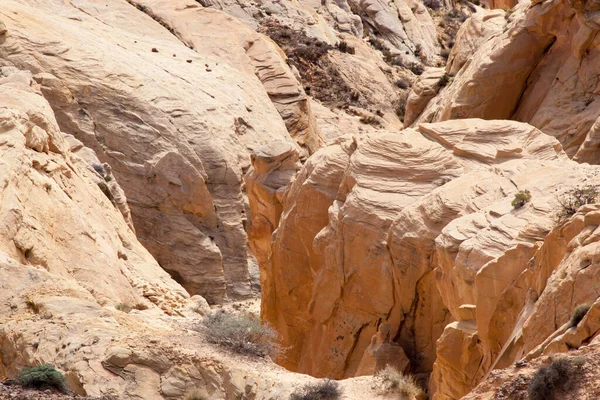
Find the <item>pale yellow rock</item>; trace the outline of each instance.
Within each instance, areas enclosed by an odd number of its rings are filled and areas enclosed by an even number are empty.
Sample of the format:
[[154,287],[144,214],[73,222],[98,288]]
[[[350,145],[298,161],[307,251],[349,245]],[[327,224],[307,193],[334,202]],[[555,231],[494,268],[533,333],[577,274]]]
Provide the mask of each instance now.
[[309,153],[320,145],[308,100],[274,45],[232,18],[215,10],[205,10],[196,2],[146,1],[138,4],[180,37],[175,36],[151,17],[127,2],[112,0],[97,7],[95,2],[50,4],[44,1],[31,0],[24,2],[3,2],[0,18],[12,32],[0,44],[1,63],[30,69],[56,113],[61,130],[70,134],[95,151],[100,161],[108,163],[125,192],[139,239],[165,269],[191,293],[205,295],[211,302],[254,295],[250,271],[253,265],[243,225],[245,207],[242,191],[242,177],[250,166],[249,155],[256,146],[275,140],[294,142],[288,131],[293,132]]
[[[465,118],[512,119],[528,123],[557,138],[569,156],[581,162],[598,163],[598,116],[600,109],[600,101],[592,88],[596,87],[594,71],[600,49],[598,35],[600,25],[596,20],[596,10],[591,3],[553,1],[543,2],[520,2],[507,17],[508,22],[505,27],[496,12],[490,12],[480,21],[474,18],[462,27],[448,65],[449,72],[457,74],[451,85],[430,102],[419,118],[419,122],[430,122]],[[492,8],[509,8],[514,3],[502,1]]]
[[[469,120],[420,125],[420,131],[406,130],[401,133],[376,133],[357,138],[356,149],[349,153],[334,145],[316,153],[290,186],[283,200],[283,214],[273,239],[271,260],[260,266],[266,278],[263,283],[263,317],[277,328],[291,348],[280,361],[288,368],[322,376],[333,371],[340,377],[355,375],[380,321],[389,321],[392,337],[400,338],[406,354],[418,354],[419,362],[412,366],[412,372],[430,371],[436,358],[435,342],[451,319],[469,320],[482,326],[479,336],[490,342],[507,333],[488,333],[489,320],[507,279],[516,279],[535,250],[534,243],[550,231],[554,222],[550,210],[558,206],[552,192],[567,182],[571,185],[593,175],[593,171],[569,161],[557,141],[529,125],[508,121]],[[528,206],[517,213],[510,204],[518,188],[531,188],[536,207]],[[315,185],[328,195],[326,202],[304,202],[302,192],[310,193]],[[457,383],[465,391],[488,372],[489,364],[472,376],[468,382]],[[460,307],[471,303],[473,308],[467,317]],[[338,162],[341,155],[343,170],[325,166]],[[478,298],[474,286],[476,276],[482,289]],[[465,241],[474,234],[481,243]],[[294,215],[305,215],[302,225]],[[308,223],[318,215],[319,224]],[[313,227],[307,236],[304,226]],[[335,171],[344,177],[329,176]]]

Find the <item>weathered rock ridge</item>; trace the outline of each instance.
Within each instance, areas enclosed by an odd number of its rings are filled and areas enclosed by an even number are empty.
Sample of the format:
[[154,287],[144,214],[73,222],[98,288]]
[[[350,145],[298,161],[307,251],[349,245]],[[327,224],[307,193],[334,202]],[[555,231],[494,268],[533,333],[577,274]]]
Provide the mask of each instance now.
[[447,73],[454,75],[453,82],[441,91],[427,106],[416,111],[420,115],[416,123],[464,118],[511,119],[529,123],[560,141],[569,157],[581,162],[598,163],[598,118],[600,107],[596,75],[600,46],[597,2],[586,2],[537,0],[521,2],[512,13],[505,14],[508,23],[505,29],[498,29],[498,11],[491,12],[483,21],[475,18],[462,26],[446,67]]
[[[277,207],[283,209],[269,249],[262,243],[259,259],[263,278],[263,317],[277,328],[291,349],[279,361],[289,369],[321,376],[348,377],[369,370],[358,367],[376,364],[373,351],[367,351],[381,324],[390,324],[392,343],[401,346],[410,362],[410,371],[425,378],[431,371],[430,388],[436,399],[457,399],[468,393],[493,367],[511,364],[555,332],[542,320],[532,324],[531,329],[542,333],[527,344],[513,334],[521,311],[529,308],[517,301],[531,295],[526,288],[536,287],[540,297],[553,267],[545,264],[541,271],[531,271],[531,264],[546,252],[543,242],[554,235],[561,197],[578,185],[599,185],[599,168],[570,161],[557,140],[526,124],[508,121],[458,120],[420,126],[397,133],[380,132],[356,137],[346,136],[311,156],[291,184],[269,178],[281,174],[275,165],[261,173],[249,170],[255,182],[270,182],[273,192],[286,191]],[[523,207],[515,210],[511,203],[517,191],[529,190],[533,199]],[[577,301],[565,306],[561,319],[565,323]],[[278,219],[263,211],[252,218]],[[518,283],[524,275],[538,283]],[[520,344],[504,350],[510,338]],[[555,257],[555,265],[561,262],[562,255]],[[262,200],[269,212],[276,211]]]
[[[186,291],[166,273],[137,239],[121,206],[112,194],[119,193],[118,184],[106,169],[99,169],[95,153],[61,131],[50,106],[43,96],[44,89],[30,72],[0,66],[0,237],[0,379],[13,378],[25,367],[49,363],[64,371],[71,389],[81,395],[104,396],[113,399],[180,399],[191,388],[203,388],[218,399],[287,399],[296,387],[315,379],[285,371],[268,360],[253,360],[222,351],[206,343],[195,329],[200,317],[197,311],[208,312],[206,301],[198,296],[190,298]],[[371,388],[372,382],[371,378],[344,381],[340,386],[352,398],[379,398]]]
[[59,3],[32,0],[25,2],[4,1],[0,16],[9,31],[1,38],[0,57],[2,64],[30,70],[56,114],[61,130],[72,135],[96,152],[100,161],[109,163],[126,193],[138,238],[165,269],[191,293],[200,293],[214,302],[251,295],[251,269],[243,224],[246,212],[241,188],[243,172],[249,167],[248,154],[255,146],[276,139],[292,141],[292,134],[307,155],[320,146],[320,137],[306,96],[274,44],[223,13],[204,9],[194,2],[133,2],[138,8],[124,1]]

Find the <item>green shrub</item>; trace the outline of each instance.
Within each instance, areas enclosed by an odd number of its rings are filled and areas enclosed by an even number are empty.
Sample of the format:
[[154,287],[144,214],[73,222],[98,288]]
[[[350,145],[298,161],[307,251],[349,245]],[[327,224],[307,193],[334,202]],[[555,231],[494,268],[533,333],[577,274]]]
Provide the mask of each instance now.
[[385,395],[394,394],[401,396],[401,398],[418,398],[424,394],[422,389],[418,387],[413,378],[403,374],[395,368],[389,365],[384,369],[376,373],[376,377],[381,385],[379,390],[381,394]]
[[67,392],[68,387],[65,376],[51,365],[42,365],[24,369],[19,375],[18,380],[19,384],[24,387],[41,389],[46,388],[55,388],[62,392]]
[[342,391],[339,387],[338,382],[327,379],[327,380],[314,383],[310,383],[303,386],[302,388],[298,389],[291,395],[290,400],[336,400],[340,399],[342,395]]
[[529,190],[525,190],[525,191],[522,190],[517,193],[516,193],[514,198],[511,203],[514,209],[518,209],[522,207],[528,202],[530,201],[532,197]]
[[567,219],[574,215],[581,206],[595,203],[598,193],[597,186],[588,185],[581,188],[578,187],[574,189],[569,193],[558,199],[559,204],[561,205],[561,209],[558,214],[559,220]]
[[133,309],[132,307],[124,303],[120,303],[115,306],[115,308],[116,310],[128,313]]
[[565,358],[559,358],[554,360],[549,366],[541,366],[534,374],[528,386],[528,394],[530,400],[551,400],[556,398],[555,393],[557,389],[566,392],[570,389],[575,378],[578,366],[570,360]]
[[570,323],[571,327],[576,327],[579,323],[585,316],[589,310],[591,306],[587,304],[583,304],[578,306],[574,309]]
[[208,342],[227,348],[241,354],[257,356],[261,357],[277,355],[279,351],[278,336],[274,329],[267,324],[262,325],[259,319],[246,313],[242,313],[235,315],[222,312],[216,312],[204,318],[200,329]]

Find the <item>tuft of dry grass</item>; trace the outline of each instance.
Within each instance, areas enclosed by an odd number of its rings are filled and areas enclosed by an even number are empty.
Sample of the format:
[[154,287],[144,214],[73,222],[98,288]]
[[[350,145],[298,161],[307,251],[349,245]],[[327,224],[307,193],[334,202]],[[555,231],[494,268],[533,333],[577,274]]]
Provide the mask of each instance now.
[[340,399],[343,393],[339,386],[338,382],[328,379],[327,380],[314,383],[310,383],[297,390],[291,395],[290,400],[336,400]]
[[240,354],[262,357],[269,356],[275,356],[280,352],[279,338],[275,330],[267,324],[262,325],[259,319],[247,313],[231,314],[223,312],[216,312],[204,318],[201,325],[197,330],[203,333],[207,341],[232,350]]
[[405,375],[392,366],[388,365],[386,368],[378,372],[375,377],[379,382],[379,390],[382,395],[396,394],[405,398],[420,398],[424,396],[423,390],[419,387],[411,376]]

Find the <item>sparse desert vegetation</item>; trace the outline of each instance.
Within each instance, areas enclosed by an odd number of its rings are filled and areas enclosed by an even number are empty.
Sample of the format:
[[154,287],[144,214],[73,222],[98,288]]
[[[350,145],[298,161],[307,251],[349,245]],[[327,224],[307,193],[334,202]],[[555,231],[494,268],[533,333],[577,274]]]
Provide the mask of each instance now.
[[290,400],[338,400],[342,398],[343,393],[336,381],[328,379],[322,381],[307,384],[298,389],[291,395]]
[[278,343],[278,335],[268,324],[262,324],[258,318],[247,313],[232,314],[223,312],[214,312],[204,318],[198,329],[204,336],[209,343],[212,343],[234,351],[240,354],[261,357],[277,355],[280,349]]
[[42,365],[26,368],[18,375],[18,383],[25,388],[30,388],[43,389],[52,388],[65,393],[68,389],[67,381],[64,375],[54,367],[50,365]]

